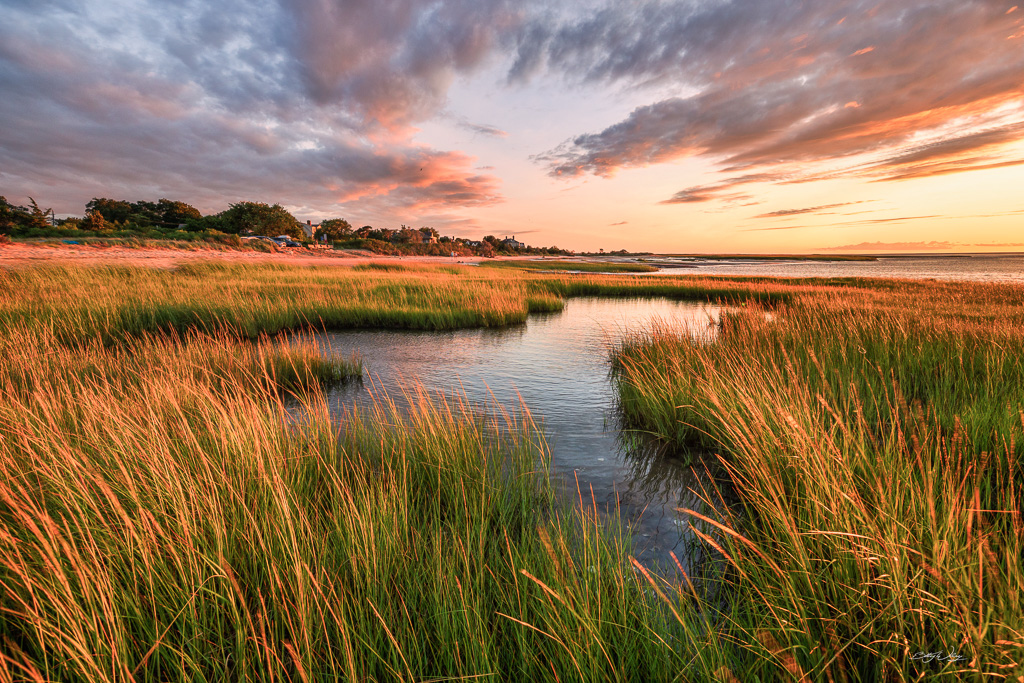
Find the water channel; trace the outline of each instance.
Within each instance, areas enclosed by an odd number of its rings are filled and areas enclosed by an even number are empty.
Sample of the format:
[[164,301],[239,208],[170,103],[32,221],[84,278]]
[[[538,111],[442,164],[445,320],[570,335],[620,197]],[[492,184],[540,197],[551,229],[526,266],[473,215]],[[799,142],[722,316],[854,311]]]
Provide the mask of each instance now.
[[317,340],[325,352],[349,356],[354,352],[363,358],[367,375],[364,382],[339,385],[328,393],[329,408],[340,415],[353,406],[367,407],[381,391],[401,405],[404,391],[417,381],[426,391],[451,397],[460,394],[473,406],[493,410],[496,402],[511,412],[523,404],[542,427],[550,449],[553,473],[575,494],[577,486],[607,514],[618,514],[631,528],[635,554],[644,564],[672,569],[671,551],[686,565],[690,545],[689,519],[676,508],[705,509],[696,493],[714,490],[704,462],[669,454],[641,435],[622,431],[616,409],[616,394],[610,373],[610,350],[626,333],[644,330],[653,321],[670,324],[701,338],[713,339],[721,310],[715,306],[655,299],[615,299],[585,298],[568,300],[562,312],[531,315],[525,324],[510,327],[437,332],[362,330],[320,333]]

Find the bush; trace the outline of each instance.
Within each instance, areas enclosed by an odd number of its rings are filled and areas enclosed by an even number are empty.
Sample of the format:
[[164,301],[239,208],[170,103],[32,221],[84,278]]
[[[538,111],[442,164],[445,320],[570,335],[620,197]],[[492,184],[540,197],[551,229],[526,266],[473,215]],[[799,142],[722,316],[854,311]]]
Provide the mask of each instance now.
[[359,249],[368,250],[378,254],[389,255],[399,255],[404,252],[395,245],[390,243],[379,240],[363,238],[349,239],[351,240],[337,241],[333,242],[335,249]]

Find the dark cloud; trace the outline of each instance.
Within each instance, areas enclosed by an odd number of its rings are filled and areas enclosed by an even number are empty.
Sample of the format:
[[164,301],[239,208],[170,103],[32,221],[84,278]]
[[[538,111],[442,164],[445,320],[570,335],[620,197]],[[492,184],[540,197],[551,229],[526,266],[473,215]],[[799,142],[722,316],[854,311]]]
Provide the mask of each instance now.
[[423,2],[419,0],[280,0],[295,26],[289,48],[297,60],[306,92],[317,104],[341,106],[362,118],[391,128],[429,117],[442,107],[448,87],[456,75],[472,71],[486,60],[521,25],[524,4],[510,0],[448,0],[444,2]]
[[[624,3],[598,12],[586,20],[533,28],[521,44],[512,75],[520,79],[540,68],[558,68],[585,84],[653,85],[680,93],[637,108],[629,116],[599,132],[580,135],[546,156],[553,176],[574,176],[589,173],[608,177],[620,169],[660,163],[686,156],[703,155],[720,162],[726,172],[837,159],[867,153],[887,155],[875,172],[892,179],[978,166],[959,163],[958,157],[1024,138],[1024,96],[1020,74],[1024,72],[1024,39],[1010,37],[1021,33],[1022,14],[1006,12],[1006,3],[989,0],[909,0],[887,3],[841,0],[836,2],[727,0],[709,3]],[[939,158],[947,160],[940,168],[912,170],[913,164]],[[689,201],[704,195],[684,193],[669,201]],[[924,145],[914,142],[923,135],[934,139]]]
[[[402,211],[481,206],[501,201],[498,179],[474,169],[475,160],[464,153],[436,150],[411,142],[409,123],[437,115],[452,77],[479,67],[501,33],[515,25],[518,10],[501,1],[430,4],[410,1],[228,0],[214,4],[190,0],[170,6],[147,0],[116,7],[84,2],[21,3],[1,0],[4,20],[0,27],[0,184],[8,196],[46,195],[61,213],[78,213],[91,196],[181,197],[211,212],[241,199],[264,199],[299,206],[344,207],[386,216]],[[477,131],[498,134],[498,130],[480,125]]]

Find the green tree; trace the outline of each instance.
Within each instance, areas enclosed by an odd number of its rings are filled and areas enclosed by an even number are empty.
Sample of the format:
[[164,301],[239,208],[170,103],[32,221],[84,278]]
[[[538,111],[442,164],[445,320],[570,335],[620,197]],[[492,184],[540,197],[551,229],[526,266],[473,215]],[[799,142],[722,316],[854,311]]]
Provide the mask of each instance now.
[[340,240],[350,238],[353,232],[353,228],[347,220],[340,218],[322,220],[317,236],[326,235],[327,240]]
[[383,229],[377,229],[370,225],[366,225],[355,231],[355,236],[366,239],[389,240],[394,233],[394,231]]
[[233,232],[227,226],[227,222],[223,217],[223,213],[206,216],[202,216],[198,218],[191,218],[185,221],[186,226],[185,230],[192,232],[202,232],[215,231],[227,233]]
[[86,204],[86,214],[90,213],[94,211],[99,211],[106,221],[124,223],[128,222],[131,217],[136,213],[137,209],[129,202],[122,200],[115,200],[107,198],[94,198]]
[[413,242],[419,244],[421,240],[419,235],[419,231],[415,231],[407,226],[403,224],[397,233],[396,233],[400,242],[405,243]]
[[52,209],[41,209],[33,198],[29,197],[30,207],[19,206],[11,204],[5,197],[0,196],[0,234],[19,234],[32,229],[45,229],[51,227],[51,220],[53,216]]
[[146,229],[162,223],[160,212],[156,203],[142,200],[130,203],[130,211],[126,219],[122,219],[122,223],[131,223],[135,227],[142,229]]
[[184,202],[165,199],[161,198],[156,205],[156,210],[162,223],[167,227],[177,227],[178,225],[187,224],[189,220],[197,220],[202,218],[201,212],[194,207]]
[[0,234],[5,235],[9,234],[19,226],[19,214],[22,213],[20,207],[10,204],[5,196],[0,196]]
[[270,205],[258,202],[241,202],[236,204],[229,204],[230,208],[218,215],[223,219],[225,231],[236,233],[251,233],[255,235],[271,236],[288,235],[299,240],[304,236],[296,218],[278,204]]
[[106,222],[102,213],[98,210],[93,209],[87,212],[84,218],[79,225],[80,230],[99,232],[109,229],[110,227]]
[[25,221],[26,227],[31,228],[45,229],[52,226],[51,219],[53,215],[53,208],[41,209],[35,200],[29,196],[30,206]]

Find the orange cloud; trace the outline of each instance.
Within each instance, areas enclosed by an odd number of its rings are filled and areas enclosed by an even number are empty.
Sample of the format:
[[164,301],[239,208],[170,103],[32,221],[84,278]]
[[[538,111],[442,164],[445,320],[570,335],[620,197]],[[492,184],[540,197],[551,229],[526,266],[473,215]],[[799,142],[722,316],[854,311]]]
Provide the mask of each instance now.
[[[690,81],[705,84],[694,96],[667,99],[635,108],[627,117],[599,132],[579,135],[537,160],[549,163],[552,176],[575,177],[588,173],[608,177],[625,168],[664,163],[691,156],[703,156],[718,162],[723,171],[747,175],[785,171],[780,182],[804,182],[839,175],[813,168],[846,158],[877,156],[843,172],[897,180],[915,174],[950,173],[1015,162],[1004,157],[1006,146],[1024,139],[1024,130],[1005,128],[1001,134],[972,136],[976,132],[1024,120],[1024,54],[1009,47],[1001,39],[1017,25],[1001,9],[976,0],[941,0],[943,11],[926,2],[879,4],[872,15],[859,14],[856,22],[837,22],[847,13],[829,3],[781,17],[779,4],[766,0],[766,6],[747,20],[723,13],[721,38],[684,36],[670,51],[662,44],[654,55],[632,44],[628,63],[655,82],[657,74],[646,72],[661,54],[686,52],[693,40],[693,54],[700,54]],[[720,184],[707,184],[680,191],[665,203],[689,203],[731,198]],[[584,58],[571,50],[575,45],[556,44],[562,52],[548,59]],[[763,21],[776,21],[778,32],[765,34]],[[712,8],[700,25],[715,27]],[[737,52],[734,40],[750,43],[745,52]],[[937,141],[925,151],[919,140]],[[594,44],[575,34],[579,46]],[[922,155],[920,159],[899,158],[910,154]],[[605,70],[594,78],[612,78]]]

